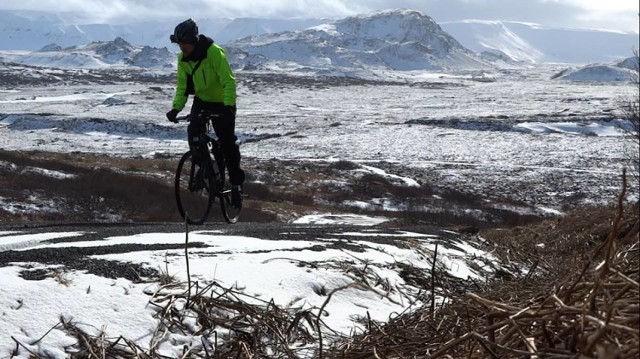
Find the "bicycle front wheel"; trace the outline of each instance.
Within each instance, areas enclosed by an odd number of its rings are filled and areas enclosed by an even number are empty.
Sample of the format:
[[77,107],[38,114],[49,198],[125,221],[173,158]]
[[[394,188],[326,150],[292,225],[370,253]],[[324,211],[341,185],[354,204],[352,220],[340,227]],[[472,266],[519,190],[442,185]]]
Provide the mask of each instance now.
[[237,208],[232,206],[231,195],[231,186],[229,177],[225,167],[225,162],[220,160],[221,162],[221,166],[219,166],[221,173],[221,177],[222,183],[219,183],[220,190],[218,194],[220,202],[221,211],[225,220],[231,224],[236,223],[239,219],[241,208]]
[[215,197],[216,192],[211,175],[207,175],[207,171],[205,169],[207,159],[200,160],[194,159],[192,151],[188,151],[182,157],[177,168],[175,178],[175,194],[178,210],[183,219],[189,224],[198,225],[202,224],[207,218]]
[[231,205],[231,190],[230,186],[226,186],[228,187],[223,190],[220,195],[220,204],[222,213],[224,218],[228,223],[232,224],[237,222],[239,218],[240,214],[241,208],[236,208]]

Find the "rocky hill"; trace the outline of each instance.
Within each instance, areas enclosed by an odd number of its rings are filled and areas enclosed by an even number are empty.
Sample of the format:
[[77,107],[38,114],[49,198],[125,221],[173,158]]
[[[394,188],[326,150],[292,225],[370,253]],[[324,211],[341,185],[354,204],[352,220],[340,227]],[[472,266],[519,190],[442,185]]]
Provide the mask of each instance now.
[[633,56],[623,60],[607,63],[596,63],[578,67],[571,67],[563,70],[553,76],[552,79],[559,79],[575,81],[601,81],[628,82],[638,78],[638,56]]
[[362,69],[369,68],[397,70],[436,70],[489,68],[491,65],[466,48],[444,31],[432,18],[417,11],[407,10],[390,10],[352,17],[302,30],[247,37],[227,44],[237,64],[250,68],[284,67],[299,66],[315,68],[337,67]]
[[111,41],[97,41],[86,45],[63,47],[54,43],[45,46],[37,51],[25,54],[7,54],[3,60],[7,62],[13,62],[37,66],[64,68],[98,68],[115,67],[158,68],[175,68],[176,56],[166,48],[156,48],[148,46],[135,46],[118,37]]

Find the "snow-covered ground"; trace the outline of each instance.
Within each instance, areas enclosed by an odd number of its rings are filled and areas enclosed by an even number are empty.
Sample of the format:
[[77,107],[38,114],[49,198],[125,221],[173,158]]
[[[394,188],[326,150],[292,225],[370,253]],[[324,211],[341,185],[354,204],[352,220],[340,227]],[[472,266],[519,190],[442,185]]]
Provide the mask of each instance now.
[[[637,33],[543,28],[537,24],[470,20],[443,23],[441,27],[476,54],[461,48],[433,20],[411,11],[390,11],[329,23],[315,19],[288,23],[258,19],[226,20],[213,29],[211,21],[201,21],[201,29],[219,43],[229,41],[229,56],[240,67],[275,71],[239,71],[237,132],[248,172],[260,173],[259,166],[271,159],[310,162],[353,162],[344,176],[374,174],[401,186],[448,189],[468,195],[452,200],[433,192],[434,203],[412,203],[419,213],[439,213],[446,204],[452,216],[458,211],[482,218],[483,212],[464,200],[478,197],[486,208],[525,215],[557,216],[580,204],[611,203],[620,191],[620,175],[627,159],[639,150],[624,140],[623,106],[638,94],[627,80],[638,64],[621,58],[637,40]],[[466,236],[443,228],[413,231],[384,227],[391,217],[319,212],[312,201],[313,214],[291,213],[288,231],[260,238],[234,234],[226,227],[189,232],[189,242],[202,244],[189,249],[190,279],[210,288],[211,298],[230,294],[245,303],[311,312],[339,334],[362,333],[362,318],[381,321],[420,306],[437,289],[419,282],[438,269],[439,280],[480,283],[497,271],[528,270],[525,264],[511,262],[506,269],[481,237]],[[176,47],[168,47],[167,31],[174,22],[145,22],[129,26],[60,24],[58,15],[28,19],[0,12],[6,23],[0,54],[0,149],[8,151],[81,152],[120,157],[174,158],[187,149],[185,124],[168,123],[164,115],[171,106]],[[79,346],[66,324],[114,343],[121,336],[147,352],[153,345],[162,356],[179,357],[189,348],[199,351],[206,342],[222,345],[228,333],[224,327],[204,331],[183,299],[187,274],[184,252],[185,234],[176,231],[100,236],[97,229],[35,233],[6,224],[0,231],[0,357],[27,358],[35,356],[64,359]],[[121,275],[113,280],[67,262],[49,261],[47,255],[81,253],[79,260],[108,266],[160,271],[182,285],[162,288],[158,282]],[[21,193],[13,197],[0,197],[0,208],[10,216],[37,211],[61,211],[59,194]],[[341,198],[338,208],[369,211],[373,208],[393,217],[409,205],[371,194],[369,198]],[[25,177],[36,172],[41,180],[71,181],[75,174],[7,161],[0,161],[0,170]],[[159,304],[174,294],[171,306],[189,332],[160,331]],[[383,69],[477,69],[440,73]],[[323,24],[307,31],[276,33]]]
[[[300,218],[296,230],[282,235],[278,241],[226,234],[224,230],[189,232],[188,243],[202,243],[203,247],[189,249],[189,272],[193,282],[198,281],[201,288],[215,282],[219,297],[231,292],[245,303],[264,306],[270,301],[287,309],[317,311],[324,306],[323,322],[331,329],[345,335],[363,330],[357,320],[370,316],[371,320],[382,321],[423,304],[425,292],[419,283],[410,281],[400,273],[410,264],[418,270],[431,273],[433,255],[438,258],[437,269],[461,280],[481,280],[502,267],[493,255],[482,249],[482,243],[462,242],[455,233],[443,231],[436,234],[383,230],[367,227],[368,218],[334,216],[323,221],[328,226],[349,223],[363,225],[360,231],[335,230],[328,238],[313,238],[306,234],[306,223],[317,223],[318,218]],[[184,293],[185,287],[162,287],[157,283],[137,283],[123,278],[111,279],[80,271],[69,270],[59,265],[49,265],[33,262],[17,262],[0,268],[0,357],[27,358],[31,352],[53,358],[66,358],[65,347],[71,351],[75,341],[61,325],[62,321],[70,323],[91,336],[101,336],[113,342],[120,336],[131,341],[146,351],[158,342],[159,354],[178,358],[184,346],[197,349],[202,347],[202,337],[222,345],[225,339],[224,327],[214,331],[204,330],[192,317],[195,313],[186,310],[184,320],[195,335],[172,330],[162,335],[157,330],[159,324],[158,307],[150,302],[161,304],[154,294]],[[187,282],[187,268],[183,248],[186,238],[184,233],[145,233],[132,236],[109,237],[99,241],[94,240],[78,241],[78,237],[90,233],[80,232],[63,232],[32,234],[19,231],[0,232],[0,250],[31,251],[59,249],[73,251],[89,248],[128,246],[173,245],[175,249],[147,250],[89,256],[94,259],[123,262],[158,270],[182,283]],[[401,246],[373,243],[362,238],[401,239],[405,244]],[[365,286],[358,276],[358,272],[368,279],[369,287]],[[174,302],[178,311],[185,302],[179,299]],[[327,295],[339,288],[328,301]],[[355,283],[361,283],[357,286],[342,288]],[[13,353],[17,343],[22,345]]]
[[[552,65],[499,71],[449,74],[387,72],[378,82],[264,73],[239,73],[238,128],[243,156],[259,159],[324,160],[361,162],[364,169],[401,179],[408,187],[429,181],[488,195],[515,196],[547,213],[561,214],[564,209],[558,198],[575,198],[574,204],[610,202],[619,193],[619,179],[626,154],[622,137],[621,104],[633,95],[633,88],[626,82],[571,81],[553,77],[567,66]],[[0,87],[0,147],[5,150],[103,153],[115,156],[172,156],[186,150],[185,125],[168,123],[163,114],[169,109],[173,92],[173,83],[141,83],[133,81],[126,83],[90,82],[64,86],[20,86]],[[297,261],[331,263],[343,260],[365,261],[377,274],[410,295],[418,290],[387,268],[390,263],[410,263],[427,268],[431,262],[414,249],[358,242],[359,237],[382,235],[365,227],[360,232],[338,233],[330,240],[297,237],[274,241],[204,231],[191,233],[191,240],[206,243],[209,247],[196,250],[190,258],[193,278],[243,289],[249,300],[273,298],[277,304],[319,308],[327,298],[317,294],[318,288],[335,289],[349,283],[349,276],[337,270],[311,270],[287,259],[293,249]],[[0,268],[0,357],[8,356],[16,347],[15,339],[40,355],[64,358],[63,347],[75,341],[58,328],[48,333],[63,317],[93,335],[123,336],[147,348],[158,322],[148,302],[158,284],[136,284],[124,279],[113,280],[73,271],[38,281],[28,281],[17,276],[22,269],[53,271],[41,263],[17,263]],[[350,331],[355,317],[367,314],[381,321],[408,308],[413,298],[351,288],[337,294],[328,306],[327,325],[341,331]],[[0,251],[144,243],[183,244],[184,233],[158,233],[108,238],[103,242],[45,242],[52,234],[37,236],[13,232],[0,232]],[[131,262],[168,271],[185,281],[183,250],[147,251],[144,256],[122,254],[100,255],[95,258]],[[468,259],[491,259],[491,255],[448,234],[450,246],[440,252],[442,265],[461,278],[479,275],[468,268]],[[375,226],[386,219],[320,214],[298,219],[296,223],[322,225],[358,222]],[[443,230],[441,234],[395,232],[382,234],[412,239],[424,251],[433,250],[434,243],[445,243]],[[182,353],[182,344],[200,346],[198,337],[187,338],[169,335],[161,350],[170,357]],[[365,246],[365,253],[328,248],[328,243],[347,238]],[[29,357],[27,350],[19,349],[17,358]],[[304,250],[316,246],[324,247],[323,251]],[[382,172],[381,164],[391,165]],[[81,235],[67,232],[66,237]]]
[[[395,174],[406,177],[419,172],[431,181],[486,191],[499,186],[509,193],[520,183],[539,184],[541,188],[558,181],[573,183],[559,193],[551,188],[536,195],[537,205],[562,209],[554,198],[582,193],[586,202],[607,201],[614,197],[626,150],[620,129],[623,103],[633,96],[633,88],[628,82],[600,81],[571,81],[553,77],[566,68],[563,64],[481,73],[438,74],[419,72],[385,72],[383,82],[349,82],[333,85],[331,78],[287,77],[281,73],[271,75],[239,73],[238,120],[236,126],[244,156],[262,159],[348,160],[365,163],[382,161],[403,166],[408,172]],[[60,87],[11,87],[0,93],[0,147],[11,150],[71,151],[109,153],[118,156],[156,156],[163,153],[176,154],[185,150],[185,124],[169,124],[164,117],[173,97],[173,83],[157,84],[91,84]]]

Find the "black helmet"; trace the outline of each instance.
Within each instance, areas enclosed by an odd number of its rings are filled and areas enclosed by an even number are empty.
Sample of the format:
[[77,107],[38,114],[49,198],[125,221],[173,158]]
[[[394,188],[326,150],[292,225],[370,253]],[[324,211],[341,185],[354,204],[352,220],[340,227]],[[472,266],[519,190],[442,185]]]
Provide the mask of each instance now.
[[197,43],[198,29],[197,24],[191,18],[175,26],[174,33],[170,37],[170,41],[173,43],[183,42],[184,43]]

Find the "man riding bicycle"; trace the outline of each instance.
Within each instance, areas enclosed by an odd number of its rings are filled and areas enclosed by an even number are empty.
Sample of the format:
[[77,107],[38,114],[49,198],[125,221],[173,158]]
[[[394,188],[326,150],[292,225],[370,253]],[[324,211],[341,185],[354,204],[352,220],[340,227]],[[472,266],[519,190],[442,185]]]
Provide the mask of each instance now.
[[232,188],[232,206],[240,208],[242,204],[242,187],[245,177],[245,173],[240,167],[240,161],[241,157],[235,133],[236,103],[236,81],[226,56],[224,49],[214,43],[212,39],[198,33],[198,27],[191,18],[175,26],[174,32],[170,37],[171,42],[179,45],[181,51],[178,56],[176,91],[171,110],[166,114],[168,120],[175,123],[178,113],[185,107],[189,95],[194,95],[193,103],[190,111],[191,119],[187,130],[190,149],[194,149],[197,144],[193,140],[202,130],[205,124],[199,120],[201,112],[208,111],[218,116],[211,124],[221,145],[226,161]]

